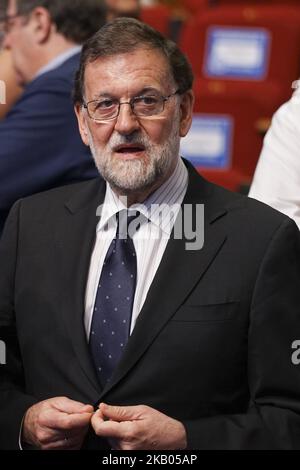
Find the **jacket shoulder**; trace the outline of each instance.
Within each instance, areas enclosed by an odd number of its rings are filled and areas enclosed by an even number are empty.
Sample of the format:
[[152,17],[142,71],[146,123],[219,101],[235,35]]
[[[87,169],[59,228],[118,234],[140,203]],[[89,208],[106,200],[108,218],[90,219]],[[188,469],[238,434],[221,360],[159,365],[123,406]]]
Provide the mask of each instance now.
[[272,233],[284,223],[296,225],[294,221],[286,215],[264,203],[246,195],[232,192],[211,183],[207,183],[212,187],[213,198],[224,201],[222,202],[229,215],[229,219],[232,225],[238,224],[241,226],[248,227],[249,230],[257,230],[258,233]]
[[[257,227],[258,233],[265,232],[272,232],[284,222],[294,224],[294,221],[284,214],[262,202],[248,196],[233,192],[208,181],[198,174],[197,175],[199,192],[209,213],[213,217],[217,214],[226,212],[228,216],[229,229],[240,227]],[[192,179],[195,181],[195,172]]]
[[105,191],[105,183],[103,179],[100,177],[77,183],[73,183],[55,188],[32,195],[24,198],[19,201],[22,207],[22,209],[29,213],[46,209],[49,210],[57,208],[58,206],[62,206],[70,201],[78,201],[87,202],[94,199],[101,190]]

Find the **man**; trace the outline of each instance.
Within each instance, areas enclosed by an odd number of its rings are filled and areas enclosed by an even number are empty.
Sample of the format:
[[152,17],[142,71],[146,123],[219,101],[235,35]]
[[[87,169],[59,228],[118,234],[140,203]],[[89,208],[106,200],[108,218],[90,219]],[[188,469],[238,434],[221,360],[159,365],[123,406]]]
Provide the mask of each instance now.
[[101,0],[76,1],[66,0],[62,2],[58,0],[9,0],[6,15],[2,9],[0,23],[4,24],[5,34],[3,45],[4,49],[10,50],[18,84],[26,86],[23,95],[0,125],[0,234],[10,208],[15,201],[21,197],[69,183],[90,179],[96,175],[96,170],[89,153],[80,142],[70,98],[74,73],[78,65],[81,43],[94,34],[104,21],[105,17]]
[[[106,25],[84,46],[74,94],[76,112],[83,142],[91,147],[96,164],[106,181],[98,179],[36,195],[16,203],[9,216],[0,246],[0,323],[2,339],[7,344],[7,359],[0,390],[0,442],[3,449],[29,445],[41,449],[265,449],[300,449],[300,370],[292,359],[293,348],[300,336],[300,247],[299,232],[293,221],[263,204],[225,190],[205,181],[190,165],[179,157],[180,138],[186,135],[191,124],[193,101],[191,68],[177,46],[137,20],[121,18]],[[125,237],[124,211],[128,212],[129,234]],[[204,229],[204,244],[192,243],[201,233]],[[204,223],[196,216],[204,205]]]

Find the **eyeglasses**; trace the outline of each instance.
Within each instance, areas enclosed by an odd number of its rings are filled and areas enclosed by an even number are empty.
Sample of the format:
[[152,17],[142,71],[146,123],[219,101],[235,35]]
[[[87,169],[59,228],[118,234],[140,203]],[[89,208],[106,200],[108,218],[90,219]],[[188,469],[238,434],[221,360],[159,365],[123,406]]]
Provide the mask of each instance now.
[[8,15],[0,16],[0,36],[2,36],[2,40],[4,36],[10,32],[15,24],[15,20],[20,17],[22,17],[26,18],[31,12],[33,7],[23,8],[24,11],[17,13],[13,15]]
[[87,111],[90,118],[95,121],[107,121],[115,119],[118,117],[120,110],[120,106],[124,104],[129,104],[133,113],[137,117],[148,117],[160,114],[164,109],[165,102],[177,94],[181,93],[180,89],[167,96],[158,95],[158,94],[149,95],[133,97],[130,101],[125,102],[121,102],[117,99],[107,98],[100,100],[93,100],[83,104],[83,106]]
[[1,32],[2,36],[4,36],[10,32],[15,23],[15,21],[14,20],[19,17],[24,16],[20,14],[16,14],[14,15],[9,15],[1,17],[0,18]]

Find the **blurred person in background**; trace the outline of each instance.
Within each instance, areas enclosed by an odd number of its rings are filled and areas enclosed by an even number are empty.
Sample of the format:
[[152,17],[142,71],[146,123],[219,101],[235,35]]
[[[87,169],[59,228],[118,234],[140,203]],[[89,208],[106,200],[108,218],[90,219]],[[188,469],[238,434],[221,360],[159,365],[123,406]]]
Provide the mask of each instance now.
[[71,96],[74,74],[78,66],[82,43],[95,33],[105,21],[105,9],[101,0],[7,0],[5,9],[0,10],[0,22],[3,26],[4,38],[1,46],[10,53],[17,83],[25,89],[20,98],[0,124],[0,234],[11,205],[19,198],[55,187],[91,178],[96,175],[96,170],[89,151],[80,141],[74,115]]
[[[8,50],[3,50],[2,46],[4,37],[4,22],[2,17],[2,22],[0,17],[0,79],[5,85],[5,97],[1,97],[0,104],[0,120],[4,117],[20,95],[22,91],[22,88],[18,86],[12,62],[11,54]],[[0,12],[4,12],[6,10],[7,0],[0,0]]]
[[22,88],[18,85],[12,62],[12,58],[10,52],[5,50],[0,50],[0,79],[5,85],[5,97],[3,103],[1,99],[0,110],[0,120],[4,118],[13,105],[20,96],[22,92]]
[[300,230],[300,97],[299,80],[296,84],[297,88],[290,100],[281,106],[278,111],[274,114],[270,128],[265,136],[263,148],[256,169],[250,190],[249,196],[265,203],[294,219]]

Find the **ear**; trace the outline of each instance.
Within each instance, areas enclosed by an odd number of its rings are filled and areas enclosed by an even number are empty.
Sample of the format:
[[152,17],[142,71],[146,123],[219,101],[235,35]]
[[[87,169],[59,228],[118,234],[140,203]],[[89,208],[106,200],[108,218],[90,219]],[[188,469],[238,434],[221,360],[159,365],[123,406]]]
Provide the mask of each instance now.
[[41,44],[46,43],[54,27],[49,11],[43,7],[36,7],[32,12],[30,18],[30,22],[32,27],[35,34],[35,37],[38,43]]
[[78,122],[79,130],[82,140],[85,145],[89,146],[88,128],[87,123],[86,114],[85,110],[80,103],[76,104],[74,108],[75,112]]
[[194,95],[192,90],[190,90],[181,95],[180,112],[180,137],[185,137],[187,134],[191,126],[193,113],[194,99]]

